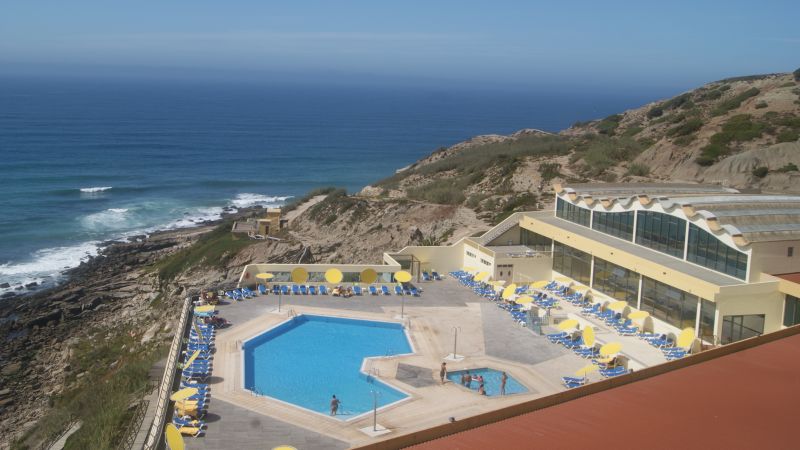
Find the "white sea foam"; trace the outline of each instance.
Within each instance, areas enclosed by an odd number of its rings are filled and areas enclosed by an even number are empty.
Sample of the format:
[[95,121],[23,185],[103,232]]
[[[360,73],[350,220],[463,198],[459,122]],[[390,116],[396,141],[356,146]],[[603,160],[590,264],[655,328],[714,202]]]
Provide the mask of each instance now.
[[80,188],[80,192],[85,193],[94,193],[106,191],[112,189],[112,187],[110,186],[105,186],[101,187],[92,187]]
[[125,208],[113,208],[87,215],[81,219],[81,225],[85,228],[92,231],[105,231],[124,230],[136,225],[129,220],[128,213],[129,209]]
[[9,283],[12,287],[5,290],[13,290],[15,287],[33,282],[48,284],[59,280],[63,271],[77,266],[82,262],[97,254],[100,241],[89,241],[77,245],[42,249],[32,254],[29,262],[0,264],[0,283]]
[[250,193],[240,193],[232,201],[233,206],[240,208],[255,206],[278,206],[291,197],[292,196],[268,196],[260,194]]

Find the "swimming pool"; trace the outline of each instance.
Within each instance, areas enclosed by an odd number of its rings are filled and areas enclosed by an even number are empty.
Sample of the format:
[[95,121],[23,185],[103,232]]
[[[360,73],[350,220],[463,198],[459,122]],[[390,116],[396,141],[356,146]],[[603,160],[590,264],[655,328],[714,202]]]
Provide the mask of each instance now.
[[[454,383],[466,388],[461,382],[461,375],[468,371],[471,376],[484,376],[484,385],[487,395],[491,397],[500,395],[501,371],[488,368],[473,369],[448,372],[447,378]],[[512,377],[510,374],[506,373],[508,377],[506,383],[506,395],[529,392],[527,388]],[[477,393],[480,383],[476,381],[471,381],[469,388]]]
[[265,395],[318,413],[329,414],[332,394],[341,400],[338,419],[346,420],[373,410],[373,391],[378,392],[378,408],[405,399],[408,395],[360,371],[364,358],[388,356],[412,353],[412,349],[402,324],[311,315],[300,315],[245,342],[243,346],[244,358],[244,387],[260,395]]

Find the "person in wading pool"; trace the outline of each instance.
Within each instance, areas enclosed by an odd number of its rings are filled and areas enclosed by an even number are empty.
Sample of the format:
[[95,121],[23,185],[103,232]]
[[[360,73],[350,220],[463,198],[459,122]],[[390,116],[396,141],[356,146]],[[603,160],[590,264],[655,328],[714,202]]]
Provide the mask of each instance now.
[[333,394],[330,404],[330,415],[332,416],[336,416],[337,414],[338,408],[340,404],[340,400],[334,395]]

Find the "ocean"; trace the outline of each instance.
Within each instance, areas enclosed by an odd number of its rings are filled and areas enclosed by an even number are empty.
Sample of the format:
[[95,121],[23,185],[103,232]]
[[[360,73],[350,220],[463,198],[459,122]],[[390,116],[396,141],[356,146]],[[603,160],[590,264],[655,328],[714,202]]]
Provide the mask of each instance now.
[[224,208],[278,205],[315,187],[336,185],[354,192],[437,149],[480,134],[507,134],[526,127],[557,131],[576,121],[602,117],[655,99],[631,93],[616,95],[597,93],[565,94],[455,89],[232,84],[222,82],[124,81],[42,78],[0,78],[0,287],[0,294],[33,282],[48,286],[62,279],[63,271],[96,254],[100,243],[164,229],[192,227],[203,221],[219,218]]

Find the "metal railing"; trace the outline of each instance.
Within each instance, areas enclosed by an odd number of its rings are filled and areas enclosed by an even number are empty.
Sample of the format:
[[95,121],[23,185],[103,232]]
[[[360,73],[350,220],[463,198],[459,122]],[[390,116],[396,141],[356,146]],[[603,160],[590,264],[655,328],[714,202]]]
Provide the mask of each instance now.
[[117,446],[117,450],[131,450],[149,405],[149,400],[143,399],[137,406],[128,428],[123,438],[119,442]]
[[191,301],[188,296],[184,301],[181,314],[167,360],[166,365],[159,388],[156,410],[152,424],[143,448],[145,450],[156,450],[159,446],[165,425],[169,404],[169,399],[175,378],[175,372],[183,342],[183,337],[187,330],[187,323],[191,314]]

